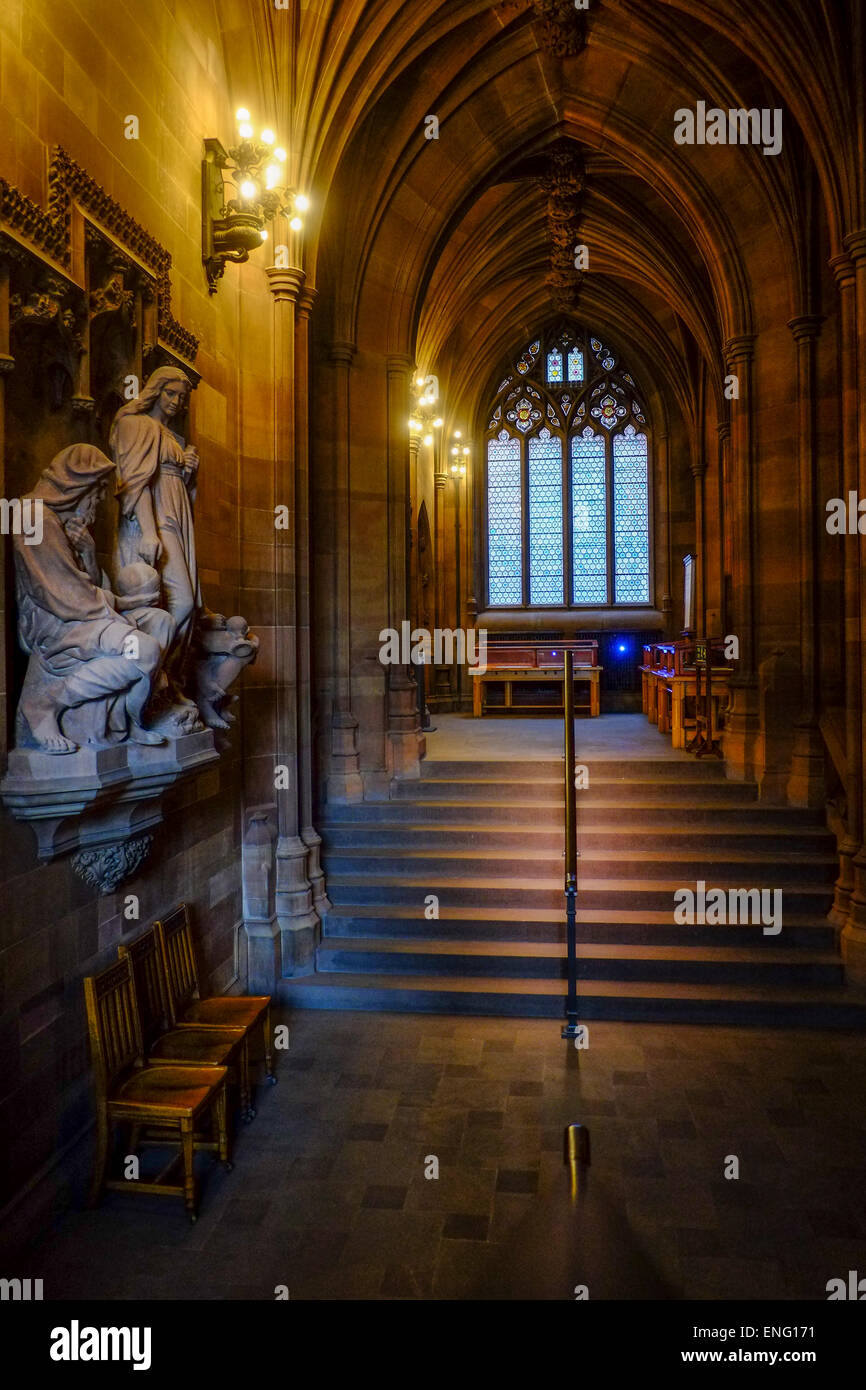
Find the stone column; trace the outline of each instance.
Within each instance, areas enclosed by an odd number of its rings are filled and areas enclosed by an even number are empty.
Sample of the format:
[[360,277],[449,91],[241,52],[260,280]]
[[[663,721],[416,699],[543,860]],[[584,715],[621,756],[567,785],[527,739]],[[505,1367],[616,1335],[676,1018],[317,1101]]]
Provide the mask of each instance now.
[[700,457],[692,462],[691,470],[694,481],[696,567],[695,598],[695,625],[698,636],[703,638],[708,636],[706,629],[706,535],[705,508],[705,480],[707,468],[706,460],[703,456],[703,441],[698,446],[701,451]]
[[732,402],[731,437],[733,500],[730,518],[734,537],[734,567],[732,589],[733,630],[740,642],[740,659],[737,670],[730,682],[731,704],[723,736],[727,776],[734,780],[748,780],[754,776],[756,765],[757,744],[760,737],[757,680],[757,635],[755,621],[755,538],[757,501],[754,484],[754,457],[752,379],[754,335],[740,335],[729,340],[726,346],[727,371],[739,379],[739,397]]
[[670,630],[673,609],[672,592],[672,560],[671,543],[669,437],[666,431],[655,438],[654,453],[656,468],[656,476],[659,481],[660,504],[659,508],[660,522],[658,529],[659,543],[663,560],[662,594],[660,608],[664,616],[663,620],[666,633]]
[[[451,624],[446,613],[446,556],[447,464],[447,451],[443,440],[434,456],[434,496],[433,541],[435,564],[435,626],[440,629],[450,628]],[[451,703],[450,669],[441,665],[435,668],[434,687],[431,697],[431,706],[442,708]]]
[[[407,553],[406,512],[409,487],[409,452],[407,423],[410,403],[409,384],[413,363],[407,355],[392,355],[387,358],[387,479],[388,501],[388,626],[400,633],[402,622],[411,618],[411,603],[407,588]],[[411,668],[401,665],[392,665],[387,668],[388,720],[386,746],[386,766],[391,777],[410,778],[420,776],[420,738],[416,685]]]
[[798,454],[800,627],[801,709],[795,725],[791,769],[786,796],[792,806],[819,807],[824,803],[824,747],[819,728],[818,601],[818,545],[816,529],[824,512],[817,494],[816,417],[815,395],[816,379],[816,346],[823,318],[815,315],[799,315],[788,323],[797,345],[798,371]]
[[[846,536],[842,542],[845,546],[844,582],[846,713],[846,833],[839,847],[840,871],[835,887],[831,918],[841,926],[847,922],[854,883],[854,857],[861,845],[863,825],[862,814],[862,790],[860,774],[862,730],[860,647],[860,560],[859,545]],[[832,259],[831,266],[836,277],[839,299],[843,474],[846,505],[850,491],[857,491],[859,484],[857,405],[857,364],[855,278],[853,258],[844,253]]]
[[314,968],[314,957],[319,919],[313,908],[311,885],[306,872],[308,849],[299,835],[299,780],[298,673],[296,663],[298,604],[295,544],[298,526],[295,467],[295,312],[304,277],[300,268],[270,266],[267,272],[274,303],[274,435],[274,504],[287,506],[291,529],[275,531],[275,652],[277,763],[288,771],[276,780],[277,826],[275,900],[281,939],[282,975],[310,973]]
[[312,888],[314,909],[319,916],[331,906],[327,897],[320,857],[321,838],[313,825],[313,756],[311,682],[310,583],[309,384],[309,322],[316,296],[315,290],[304,286],[298,296],[296,324],[295,383],[296,415],[296,513],[297,519],[295,553],[297,584],[298,771],[301,839],[308,849],[306,873]]
[[720,524],[719,529],[719,569],[720,635],[727,636],[730,632],[729,597],[726,585],[726,577],[732,573],[731,553],[732,535],[727,511],[731,501],[730,492],[730,423],[725,420],[717,425],[718,442],[718,487]]
[[[14,369],[14,359],[10,353],[9,267],[7,262],[0,261],[0,497],[6,497],[5,452],[5,404],[6,378]],[[6,771],[6,752],[8,744],[8,733],[12,718],[12,712],[9,706],[9,684],[7,662],[8,644],[15,639],[8,635],[14,626],[14,615],[9,613],[9,598],[6,593],[6,580],[7,566],[3,561],[6,555],[0,554],[0,620],[3,624],[0,645],[0,771]],[[3,538],[3,550],[12,543]]]
[[334,382],[334,451],[331,500],[334,544],[332,611],[333,633],[332,658],[333,699],[327,797],[331,802],[351,802],[363,800],[364,788],[359,766],[357,743],[358,721],[352,711],[351,680],[350,463],[350,406],[349,383],[351,365],[357,350],[354,344],[336,341],[330,348]]
[[[859,670],[859,700],[857,706],[860,736],[856,766],[848,765],[857,788],[860,817],[859,833],[860,843],[853,857],[854,882],[850,900],[848,917],[841,934],[841,945],[848,983],[866,986],[866,845],[863,841],[863,811],[866,782],[866,749],[863,745],[864,701],[866,694],[866,537],[858,533],[857,537],[845,537],[848,553],[856,562],[858,583],[857,597],[859,610],[856,637],[857,658]],[[854,339],[848,341],[855,360],[855,385],[852,402],[856,413],[850,435],[856,451],[857,473],[854,484],[860,500],[866,496],[866,228],[845,237],[844,245],[852,261],[854,276],[854,321],[849,318],[848,329],[854,328]],[[846,638],[846,655],[854,655]]]

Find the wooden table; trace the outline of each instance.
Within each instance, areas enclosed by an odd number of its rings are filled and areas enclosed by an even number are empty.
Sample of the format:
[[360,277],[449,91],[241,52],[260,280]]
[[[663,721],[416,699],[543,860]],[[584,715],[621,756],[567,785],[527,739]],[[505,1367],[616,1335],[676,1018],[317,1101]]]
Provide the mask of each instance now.
[[[473,684],[473,715],[480,718],[484,712],[483,685],[492,682],[504,683],[505,690],[505,701],[503,705],[496,705],[496,709],[512,710],[516,708],[541,711],[563,710],[562,700],[557,704],[513,705],[513,688],[515,684],[550,683],[562,684],[565,675],[562,664],[550,667],[506,666],[491,667],[482,674],[477,674],[470,668]],[[590,693],[589,711],[592,718],[600,715],[600,675],[603,667],[588,665],[574,667],[574,681],[589,681]]]

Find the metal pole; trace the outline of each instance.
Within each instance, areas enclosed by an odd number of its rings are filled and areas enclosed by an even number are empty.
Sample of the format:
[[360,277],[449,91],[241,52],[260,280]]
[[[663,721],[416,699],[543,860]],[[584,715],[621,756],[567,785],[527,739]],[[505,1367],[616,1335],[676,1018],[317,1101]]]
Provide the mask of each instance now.
[[576,924],[577,866],[575,764],[574,701],[574,652],[568,648],[564,654],[565,661],[564,672],[565,767],[565,880],[568,987],[565,1012],[567,1021],[560,1034],[564,1038],[576,1038],[578,1034],[577,1009]]

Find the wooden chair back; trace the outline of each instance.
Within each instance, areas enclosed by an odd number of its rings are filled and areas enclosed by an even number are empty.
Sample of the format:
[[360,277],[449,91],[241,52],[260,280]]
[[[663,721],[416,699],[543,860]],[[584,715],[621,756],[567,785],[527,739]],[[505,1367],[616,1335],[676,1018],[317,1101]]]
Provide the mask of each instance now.
[[118,946],[119,959],[128,958],[131,965],[143,1041],[147,1049],[165,1032],[169,1025],[170,1012],[167,1000],[162,957],[155,928],[151,927],[130,944]]
[[199,981],[190,928],[187,904],[183,903],[163,919],[155,923],[155,929],[161,948],[170,1023],[175,1024],[192,1002],[200,998]]
[[84,978],[86,1010],[97,1094],[105,1098],[116,1080],[133,1067],[144,1065],[144,1047],[130,959],[121,959],[96,976]]

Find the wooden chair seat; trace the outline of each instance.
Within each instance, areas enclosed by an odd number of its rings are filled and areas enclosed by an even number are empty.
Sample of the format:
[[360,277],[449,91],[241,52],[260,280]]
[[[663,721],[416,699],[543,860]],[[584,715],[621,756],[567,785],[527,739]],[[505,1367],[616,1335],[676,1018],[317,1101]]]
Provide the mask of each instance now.
[[[216,1150],[225,1167],[230,1170],[226,1096],[226,1066],[147,1065],[131,958],[127,954],[98,975],[84,979],[84,989],[96,1095],[96,1138],[90,1204],[97,1205],[104,1189],[183,1197],[191,1221],[197,1217],[197,1182],[193,1164],[196,1149]],[[177,1144],[179,1151],[152,1182],[137,1178],[108,1179],[110,1138],[117,1124],[128,1124],[131,1132],[127,1154],[136,1152],[140,1131],[149,1126],[160,1130],[160,1146]],[[179,1162],[183,1167],[183,1184],[166,1180]],[[209,1141],[199,1132],[205,1119],[211,1122],[215,1137]]]
[[245,1026],[205,1028],[181,1022],[172,1026],[162,953],[155,928],[151,927],[132,942],[117,949],[120,958],[128,957],[131,962],[147,1061],[170,1066],[220,1065],[232,1068],[237,1077],[242,1118],[252,1119],[250,1097],[247,1037]]
[[[254,1031],[261,1030],[267,1083],[276,1084],[271,1051],[270,996],[250,996],[230,995],[201,997],[198,969],[186,904],[182,903],[164,919],[155,923],[154,927],[162,959],[170,1026],[193,1024],[206,1028],[232,1026],[243,1028],[248,1057],[249,1038]],[[254,1115],[255,1111],[250,1107],[248,1114]]]
[[122,1113],[138,1118],[140,1110],[145,1109],[152,1118],[158,1111],[165,1114],[196,1118],[210,1102],[214,1088],[226,1080],[227,1068],[219,1066],[192,1066],[166,1065],[162,1066],[147,1066],[137,1071],[114,1089],[107,1103],[110,1112],[120,1118]]

